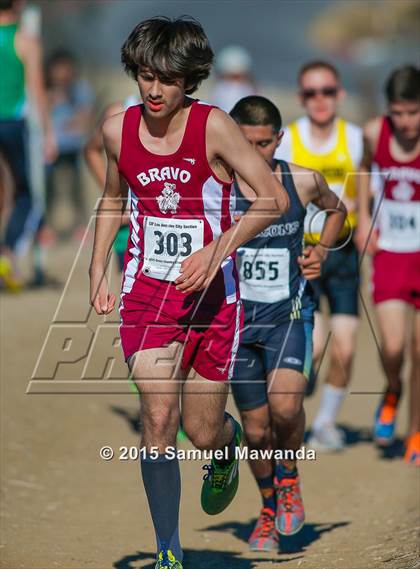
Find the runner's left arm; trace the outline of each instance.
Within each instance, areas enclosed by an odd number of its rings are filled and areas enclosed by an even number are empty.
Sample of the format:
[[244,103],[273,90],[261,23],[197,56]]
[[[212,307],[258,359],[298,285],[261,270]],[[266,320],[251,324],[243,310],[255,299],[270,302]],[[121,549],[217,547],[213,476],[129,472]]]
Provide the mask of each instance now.
[[248,210],[241,218],[239,222],[215,240],[183,261],[181,268],[181,276],[175,281],[178,289],[185,293],[189,293],[206,289],[219,269],[222,262],[240,246],[251,239],[287,211],[289,204],[287,192],[277,177],[272,175],[270,168],[260,155],[256,152],[245,138],[237,124],[225,112],[215,109],[209,114],[207,129],[207,154],[221,160],[240,176],[255,192],[257,197]]
[[306,183],[311,182],[307,194],[308,200],[315,204],[319,209],[326,212],[326,219],[320,237],[319,243],[314,246],[306,246],[302,252],[302,256],[297,259],[303,275],[309,281],[320,277],[321,271],[321,266],[328,254],[328,252],[335,244],[346,219],[347,211],[345,206],[339,198],[329,187],[324,177],[318,171],[313,171],[313,176],[306,176]]

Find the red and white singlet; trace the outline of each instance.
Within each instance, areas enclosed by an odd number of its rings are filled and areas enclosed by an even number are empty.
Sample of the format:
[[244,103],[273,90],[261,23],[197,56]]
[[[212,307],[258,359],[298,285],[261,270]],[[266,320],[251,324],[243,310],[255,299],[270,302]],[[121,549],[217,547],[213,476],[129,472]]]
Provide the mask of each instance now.
[[[170,155],[159,155],[151,153],[142,144],[138,134],[143,105],[129,107],[125,113],[119,162],[119,170],[129,185],[131,192],[131,233],[123,281],[123,293],[157,297],[183,301],[186,296],[176,290],[172,282],[179,276],[179,268],[184,259],[216,238],[231,227],[234,204],[234,194],[231,183],[219,180],[212,171],[207,161],[205,140],[206,124],[212,106],[195,101],[191,106],[183,138],[178,150]],[[229,257],[223,265],[223,269],[212,284],[212,294],[223,294],[229,304],[239,299],[234,259]]]
[[389,117],[383,117],[379,138],[373,161],[373,166],[378,212],[377,223],[379,252],[373,258],[373,287],[374,299],[376,303],[386,300],[397,299],[404,300],[420,309],[420,154],[408,162],[399,162],[391,155],[390,144],[393,133]]
[[[191,105],[180,147],[171,155],[157,155],[145,148],[139,137],[139,128],[144,105],[129,106],[124,116],[120,156],[118,166],[120,172],[130,187],[131,202],[130,234],[125,260],[120,309],[122,324],[120,329],[123,349],[127,360],[136,350],[162,346],[174,340],[190,343],[195,349],[185,346],[184,353],[198,353],[197,346],[201,346],[203,351],[220,352],[219,361],[213,362],[211,371],[205,364],[206,355],[201,354],[200,364],[192,366],[208,379],[227,379],[234,348],[239,339],[240,308],[238,278],[233,255],[227,258],[206,292],[187,295],[177,290],[173,281],[178,277],[182,261],[227,231],[232,226],[235,196],[232,183],[219,180],[211,169],[206,156],[206,123],[213,106],[195,100]],[[196,332],[185,330],[201,323],[202,335],[191,341]],[[224,329],[217,332],[218,338],[210,337],[214,330],[213,323]]]

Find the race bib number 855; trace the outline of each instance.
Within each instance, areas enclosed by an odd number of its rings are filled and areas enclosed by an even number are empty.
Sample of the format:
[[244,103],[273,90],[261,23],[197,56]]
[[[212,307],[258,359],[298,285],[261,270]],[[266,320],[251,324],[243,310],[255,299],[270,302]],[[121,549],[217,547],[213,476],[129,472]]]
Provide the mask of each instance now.
[[142,271],[147,276],[161,280],[174,281],[180,274],[180,268],[182,261],[199,249],[203,248],[204,238],[204,228],[202,220],[171,219],[149,216],[144,216],[144,261]]
[[288,298],[290,294],[289,287],[289,272],[290,254],[289,250],[285,248],[255,249],[243,247],[238,250],[238,265],[240,276],[240,288],[241,298],[256,302],[274,303]]

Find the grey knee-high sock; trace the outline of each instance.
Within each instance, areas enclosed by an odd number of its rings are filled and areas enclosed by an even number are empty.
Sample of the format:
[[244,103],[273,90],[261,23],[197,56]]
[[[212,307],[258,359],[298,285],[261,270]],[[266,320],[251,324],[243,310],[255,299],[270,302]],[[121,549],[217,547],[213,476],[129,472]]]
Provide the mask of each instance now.
[[179,464],[178,459],[168,459],[165,454],[161,454],[154,460],[148,455],[144,458],[140,457],[140,462],[143,481],[155,530],[158,553],[162,546],[163,542],[169,550],[170,549],[178,560],[182,561],[183,555],[179,539],[178,521],[181,490],[181,484]]

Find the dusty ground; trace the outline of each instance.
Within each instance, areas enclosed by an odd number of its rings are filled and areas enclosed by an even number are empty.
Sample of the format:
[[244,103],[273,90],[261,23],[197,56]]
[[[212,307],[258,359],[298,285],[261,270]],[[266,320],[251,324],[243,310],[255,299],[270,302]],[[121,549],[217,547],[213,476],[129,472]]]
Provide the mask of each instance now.
[[[62,289],[47,289],[1,298],[2,335],[1,342],[2,467],[1,567],[5,569],[80,569],[153,569],[154,538],[136,461],[102,461],[97,454],[100,448],[107,443],[118,452],[119,446],[137,445],[137,397],[127,394],[58,394],[53,392],[81,390],[81,383],[69,384],[61,380],[79,377],[85,361],[60,367],[55,380],[31,383],[31,391],[42,389],[50,394],[25,393],[62,293]],[[418,552],[419,472],[405,465],[400,458],[402,444],[397,444],[388,457],[382,457],[370,442],[370,424],[379,395],[360,392],[379,392],[383,384],[373,338],[363,316],[351,395],[347,399],[340,418],[348,433],[349,447],[342,455],[318,456],[316,462],[300,464],[308,523],[298,536],[281,544],[279,555],[261,555],[248,553],[246,540],[259,507],[259,499],[246,464],[242,464],[240,489],[234,503],[221,515],[211,519],[200,510],[201,463],[182,463],[183,489],[181,529],[186,569],[267,569],[276,567],[322,569],[413,569],[420,566]],[[87,314],[87,254],[83,251],[55,320],[77,331],[87,326],[94,330],[101,321]],[[51,271],[64,283],[74,260],[75,247],[70,243],[51,255]],[[107,347],[97,338],[89,369],[105,369]],[[37,373],[54,368],[56,356],[48,343]],[[406,420],[406,401],[404,397],[399,423],[398,435],[403,436]],[[88,391],[100,391],[106,381],[84,380]],[[317,397],[307,400],[306,407],[310,424],[317,405]],[[92,371],[85,371],[85,377],[92,377]]]

